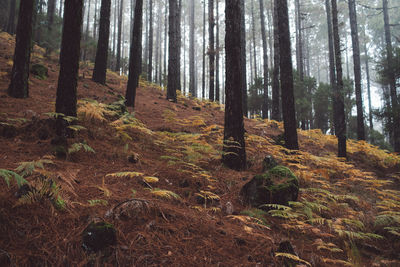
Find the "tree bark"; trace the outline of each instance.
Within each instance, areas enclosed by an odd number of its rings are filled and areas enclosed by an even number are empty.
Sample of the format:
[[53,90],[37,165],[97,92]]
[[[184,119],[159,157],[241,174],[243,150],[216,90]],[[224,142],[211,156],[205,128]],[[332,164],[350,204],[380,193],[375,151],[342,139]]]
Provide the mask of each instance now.
[[143,17],[143,0],[136,0],[134,16],[134,24],[133,28],[131,44],[130,49],[129,70],[128,81],[126,92],[126,106],[135,107],[136,89],[139,84],[139,77],[141,72],[142,64],[142,39]]
[[208,50],[209,60],[209,99],[212,101],[216,100],[215,99],[215,57],[214,36],[214,28],[215,24],[214,15],[214,0],[209,0],[208,2],[208,6],[209,38],[209,46]]
[[336,135],[338,139],[338,157],[346,157],[346,131],[345,110],[344,106],[343,85],[342,67],[341,54],[340,41],[338,23],[338,16],[337,5],[336,0],[331,0],[332,8],[332,19],[333,33],[334,45],[336,68],[336,76],[335,95],[334,100],[336,104],[336,110],[335,119],[336,123],[335,128]]
[[220,54],[219,31],[219,0],[216,0],[216,49],[215,47],[216,55],[216,70],[215,77],[216,75],[215,82],[215,92],[216,92],[215,96],[215,100],[218,102],[220,102],[220,78],[219,80],[220,70],[219,66],[220,58]]
[[242,105],[243,115],[248,118],[248,98],[247,89],[246,58],[246,39],[245,18],[245,2],[244,0],[240,0],[241,9],[240,7],[241,14],[241,18],[240,22],[241,28],[240,35],[241,33],[241,50],[240,48],[241,56],[241,61],[240,59],[241,65],[241,70],[240,75],[242,76],[241,80],[242,86],[241,84],[242,92]]
[[284,125],[284,131],[285,147],[289,149],[298,150],[299,148],[298,143],[295,112],[293,76],[293,71],[291,53],[291,47],[289,27],[289,22],[287,0],[279,0],[277,3],[279,39],[280,63],[280,78],[282,97],[282,109]]
[[149,28],[148,39],[149,44],[148,49],[149,49],[148,54],[148,66],[147,75],[148,81],[152,81],[153,59],[153,0],[150,0],[149,3]]
[[189,57],[189,93],[194,97],[196,97],[195,82],[195,52],[195,44],[194,40],[195,34],[194,35],[195,28],[194,30],[195,24],[195,4],[194,0],[190,0],[190,31],[189,36],[190,40]]
[[263,84],[263,99],[262,112],[262,116],[263,120],[268,118],[268,111],[269,109],[268,104],[269,100],[268,89],[268,84],[269,80],[268,75],[268,53],[266,36],[265,23],[264,7],[263,0],[259,0],[260,9],[261,31],[263,47],[263,77],[264,75]]
[[83,57],[83,61],[86,61],[87,57],[87,49],[88,43],[89,31],[90,13],[91,0],[89,0],[88,3],[87,15],[86,26],[86,30],[84,36],[85,43],[84,46]]
[[163,83],[164,87],[166,87],[167,71],[168,71],[167,66],[167,49],[168,31],[168,0],[165,0],[165,4],[164,19],[164,76]]
[[383,0],[384,27],[385,33],[386,48],[387,58],[387,63],[388,69],[386,70],[388,74],[389,78],[389,84],[391,104],[392,112],[394,147],[395,152],[400,152],[400,116],[399,112],[397,95],[396,86],[396,81],[393,69],[393,50],[391,38],[391,34],[389,18],[388,11],[388,0]]
[[81,29],[83,17],[82,11],[83,7],[83,0],[67,0],[64,5],[64,19],[62,36],[60,58],[60,68],[57,91],[56,104],[56,112],[64,114],[66,116],[77,116],[77,86],[79,66],[80,47],[81,35]]
[[272,110],[271,119],[278,121],[282,121],[281,120],[280,87],[279,77],[280,75],[280,70],[279,66],[280,62],[279,41],[279,37],[277,7],[277,0],[274,0],[273,13],[273,24],[274,46],[274,59],[273,57],[274,63],[273,71],[272,92]]
[[92,79],[95,82],[105,85],[106,81],[106,77],[108,54],[109,41],[110,27],[110,18],[111,4],[111,0],[102,0],[101,5],[100,16],[99,35],[95,60],[95,64]]
[[203,0],[203,45],[202,66],[202,98],[205,99],[205,77],[206,69],[205,67],[206,63],[206,59],[205,57],[206,53],[205,49],[206,45],[206,7],[206,2],[207,1]]
[[242,105],[242,97],[243,93],[242,84],[242,75],[240,75],[242,63],[242,59],[241,54],[243,49],[242,44],[242,14],[243,0],[226,0],[226,7],[225,11],[226,23],[226,35],[225,39],[226,61],[226,86],[225,91],[226,95],[225,116],[224,139],[222,162],[231,169],[242,170],[246,168],[246,158],[244,134],[244,127]]
[[298,35],[297,50],[298,63],[297,67],[299,72],[300,81],[304,81],[304,76],[303,51],[303,39],[302,34],[301,11],[300,0],[296,0],[296,5],[297,15],[296,19],[297,37]]
[[[337,125],[336,118],[336,109],[337,109],[334,94],[335,96],[336,77],[335,60],[334,49],[333,34],[332,23],[332,19],[331,6],[329,0],[325,0],[325,5],[327,17],[328,36],[328,40],[329,62],[329,79],[332,91],[333,115],[334,113],[333,120],[334,120],[333,125]],[[336,130],[334,126],[334,131]]]
[[[258,78],[257,69],[257,61],[256,44],[255,22],[254,7],[254,0],[251,0],[252,25],[252,30],[253,48],[253,55],[254,73],[254,78],[256,79]],[[252,82],[254,82],[253,80]]]
[[122,32],[123,14],[123,0],[120,0],[119,12],[118,29],[118,34],[117,49],[116,70],[118,74],[120,73],[121,65],[121,46]]
[[176,94],[176,90],[180,90],[180,78],[179,71],[180,67],[179,54],[180,46],[179,48],[178,37],[179,36],[178,29],[179,25],[178,21],[179,17],[179,13],[177,0],[169,0],[169,47],[168,70],[167,99],[175,102],[177,101]]
[[365,140],[365,131],[364,120],[362,95],[361,80],[361,70],[360,53],[358,33],[358,28],[356,10],[355,0],[348,0],[349,9],[349,13],[351,32],[353,51],[354,70],[355,88],[356,99],[357,113],[357,134],[358,140]]
[[27,98],[29,95],[29,85],[28,81],[29,77],[29,69],[31,49],[32,31],[34,7],[34,0],[25,0],[21,2],[19,10],[19,15],[17,27],[16,41],[13,64],[11,78],[11,82],[8,88],[8,94],[13,97],[18,98]]

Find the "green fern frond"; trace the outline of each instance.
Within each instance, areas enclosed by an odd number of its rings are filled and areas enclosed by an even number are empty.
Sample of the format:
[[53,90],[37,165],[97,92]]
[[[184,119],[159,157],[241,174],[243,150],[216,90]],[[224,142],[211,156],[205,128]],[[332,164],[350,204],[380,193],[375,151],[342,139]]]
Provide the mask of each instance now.
[[152,183],[157,183],[159,180],[159,178],[151,176],[147,176],[143,177],[143,180],[146,182],[151,184]]
[[153,188],[155,189],[149,189],[151,193],[155,195],[156,196],[167,199],[174,199],[179,200],[182,198],[179,195],[171,191],[157,188]]
[[66,128],[68,128],[76,132],[83,130],[87,130],[86,129],[84,126],[78,125],[71,125]]
[[99,199],[91,199],[93,200],[88,200],[89,205],[91,206],[95,206],[99,205],[106,206],[108,205],[108,201],[107,200]]
[[335,230],[339,235],[341,237],[346,237],[351,240],[365,240],[380,239],[384,239],[384,237],[383,236],[372,233],[357,232],[344,230],[339,229],[335,229]]
[[3,177],[8,187],[10,186],[10,181],[13,177],[14,178],[16,182],[18,187],[20,187],[27,182],[23,177],[15,172],[8,170],[4,169],[0,169],[0,176]]
[[293,208],[284,205],[276,204],[264,204],[259,207],[264,207],[276,210],[282,210],[286,211],[284,210],[291,211],[292,209]]
[[71,154],[79,152],[82,148],[86,152],[96,153],[95,150],[88,145],[84,143],[75,143],[71,145],[71,146],[68,150],[68,154]]
[[275,253],[275,257],[282,257],[299,262],[300,263],[302,263],[308,266],[313,266],[310,263],[304,260],[293,254],[287,253]]
[[259,224],[269,227],[269,226],[266,222],[265,217],[268,213],[260,209],[258,209],[254,208],[254,209],[245,210],[240,212],[240,214],[248,216],[252,218]]
[[20,175],[24,177],[27,176],[31,175],[35,170],[37,168],[45,169],[44,168],[44,164],[53,164],[54,162],[48,159],[41,159],[37,161],[23,162],[19,162],[20,165],[15,169]]
[[145,174],[138,172],[119,172],[115,173],[107,174],[106,177],[119,177],[117,178],[126,177],[133,178],[135,177],[142,176]]

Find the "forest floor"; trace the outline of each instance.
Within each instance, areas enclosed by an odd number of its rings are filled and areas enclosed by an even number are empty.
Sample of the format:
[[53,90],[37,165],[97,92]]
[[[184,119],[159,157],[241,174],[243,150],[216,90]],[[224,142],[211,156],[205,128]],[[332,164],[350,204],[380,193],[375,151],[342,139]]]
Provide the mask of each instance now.
[[[131,108],[124,112],[119,95],[124,95],[127,79],[112,72],[107,73],[107,86],[98,85],[90,80],[93,65],[81,62],[78,90],[78,121],[74,137],[68,139],[69,151],[63,151],[55,144],[54,115],[58,72],[57,57],[45,58],[43,49],[35,46],[31,62],[47,66],[49,77],[43,80],[30,75],[28,99],[14,99],[7,95],[15,40],[6,33],[0,33],[0,144],[0,171],[12,170],[21,174],[35,190],[20,198],[21,191],[13,179],[7,187],[6,179],[0,179],[0,266],[283,266],[283,260],[291,260],[300,266],[400,266],[400,157],[363,142],[348,140],[348,160],[336,158],[336,137],[321,134],[319,130],[299,131],[300,151],[290,151],[281,146],[279,142],[283,129],[283,124],[271,120],[245,119],[247,157],[249,169],[239,172],[228,169],[220,162],[224,120],[223,107],[217,104],[179,95],[177,104],[167,101],[165,92],[159,86],[142,81],[138,89],[134,117]],[[279,163],[291,169],[300,181],[300,193],[297,201],[289,206],[267,212],[244,206],[239,191],[253,176],[262,172],[262,160],[271,154]],[[111,249],[95,253],[86,252],[82,246],[82,231],[95,220],[112,224],[116,228],[117,244]],[[277,253],[279,245],[286,240],[291,243],[297,255]]]

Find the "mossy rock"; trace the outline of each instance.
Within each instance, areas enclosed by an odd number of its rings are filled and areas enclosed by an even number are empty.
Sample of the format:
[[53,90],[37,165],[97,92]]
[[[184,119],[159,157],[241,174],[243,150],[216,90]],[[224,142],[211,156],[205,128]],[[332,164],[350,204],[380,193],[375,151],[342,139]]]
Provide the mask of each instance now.
[[48,68],[46,66],[39,64],[33,64],[31,67],[31,68],[30,72],[34,75],[39,79],[44,80],[48,78]]
[[116,235],[116,231],[113,225],[102,221],[104,222],[91,222],[82,233],[82,242],[83,240],[82,247],[88,252],[96,252],[101,251],[110,247],[116,244],[117,240]]
[[266,173],[254,176],[252,180],[245,184],[241,190],[240,194],[244,199],[245,203],[257,208],[264,204],[273,204],[288,205],[288,201],[296,201],[298,196],[299,188],[299,183],[297,177],[286,167],[278,165],[266,172]]
[[263,168],[263,172],[265,172],[277,166],[278,164],[273,156],[269,155],[265,157],[262,164]]

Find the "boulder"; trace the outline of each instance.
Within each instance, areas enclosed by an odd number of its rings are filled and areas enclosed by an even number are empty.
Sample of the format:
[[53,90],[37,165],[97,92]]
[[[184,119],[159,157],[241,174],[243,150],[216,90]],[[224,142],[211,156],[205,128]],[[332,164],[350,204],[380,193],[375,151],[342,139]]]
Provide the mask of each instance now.
[[243,186],[240,193],[243,198],[245,203],[257,208],[264,204],[273,204],[288,205],[288,202],[297,200],[299,188],[298,178],[286,167],[279,165],[262,174],[254,176],[250,181]]
[[48,68],[43,65],[39,64],[33,64],[31,67],[30,71],[34,76],[35,74],[36,78],[43,80],[47,78],[48,78]]
[[269,170],[277,166],[278,165],[274,157],[270,155],[269,155],[265,157],[262,164],[263,168],[263,173],[264,173]]
[[111,246],[116,245],[117,241],[116,235],[116,231],[113,225],[102,221],[100,222],[91,222],[82,233],[82,247],[88,252],[96,252],[101,251]]

